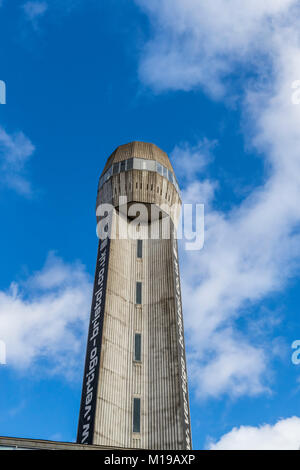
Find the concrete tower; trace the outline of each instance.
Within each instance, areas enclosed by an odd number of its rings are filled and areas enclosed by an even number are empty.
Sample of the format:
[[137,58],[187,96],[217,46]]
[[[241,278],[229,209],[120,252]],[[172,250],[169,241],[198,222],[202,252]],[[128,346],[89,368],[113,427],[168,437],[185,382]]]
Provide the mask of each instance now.
[[191,436],[182,311],[176,232],[181,203],[179,188],[167,154],[151,143],[133,142],[117,148],[109,158],[100,178],[97,201],[97,215],[99,244],[86,357],[78,431],[78,442],[128,448],[159,449],[191,449]]

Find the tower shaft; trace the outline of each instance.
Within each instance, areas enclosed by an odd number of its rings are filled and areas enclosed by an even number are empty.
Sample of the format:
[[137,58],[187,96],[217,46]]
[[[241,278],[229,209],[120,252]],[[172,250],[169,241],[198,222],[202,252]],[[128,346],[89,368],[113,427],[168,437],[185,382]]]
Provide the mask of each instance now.
[[[135,154],[134,149],[128,150],[128,146],[121,146],[126,148],[123,154],[119,152],[118,172],[114,172],[115,164],[113,158],[105,170],[112,168],[111,176],[100,187],[97,205],[110,203],[113,207],[108,217],[104,218],[107,230],[102,232],[99,245],[92,305],[78,433],[78,442],[126,448],[165,449],[191,449],[191,436],[185,353],[176,232],[176,218],[177,210],[172,201],[178,204],[180,200],[175,176],[165,176],[156,171],[159,159],[156,154],[145,170],[134,168],[135,163],[122,165],[123,161],[142,159],[146,152]],[[148,215],[155,206],[154,216],[134,218],[130,212],[131,204],[136,202],[146,204]],[[124,212],[119,197],[125,197],[129,205]],[[165,222],[169,222],[170,232],[166,238],[163,228]],[[163,162],[166,154],[155,147]],[[166,165],[171,169],[170,161],[166,160]]]

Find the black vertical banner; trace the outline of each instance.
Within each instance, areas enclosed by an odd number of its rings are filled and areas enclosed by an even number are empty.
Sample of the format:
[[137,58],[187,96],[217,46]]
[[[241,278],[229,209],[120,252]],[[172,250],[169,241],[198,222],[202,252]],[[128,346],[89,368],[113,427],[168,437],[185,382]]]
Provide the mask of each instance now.
[[183,444],[183,449],[190,450],[192,449],[191,427],[189,405],[188,386],[185,349],[184,332],[182,306],[181,289],[178,256],[178,250],[176,234],[176,230],[173,223],[172,224],[171,231],[172,255],[174,279],[175,300],[176,320],[177,339],[178,347],[179,378],[180,380],[180,400],[182,416],[183,436],[184,441]]
[[84,444],[93,444],[94,425],[97,399],[97,389],[99,374],[102,337],[104,316],[109,257],[110,241],[109,235],[104,241],[100,240],[98,250],[93,294],[89,329],[86,352],[85,367],[83,381],[80,411],[77,438],[77,443]]

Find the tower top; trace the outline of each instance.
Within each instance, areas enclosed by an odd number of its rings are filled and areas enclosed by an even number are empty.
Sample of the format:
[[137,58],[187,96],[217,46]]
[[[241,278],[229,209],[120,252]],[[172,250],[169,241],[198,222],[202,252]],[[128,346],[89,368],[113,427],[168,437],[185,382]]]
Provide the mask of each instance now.
[[118,146],[114,152],[109,157],[102,173],[102,176],[110,166],[111,167],[113,163],[117,163],[131,158],[140,158],[150,160],[154,160],[158,162],[173,172],[174,172],[171,163],[167,154],[158,147],[155,144],[137,141],[132,142]]

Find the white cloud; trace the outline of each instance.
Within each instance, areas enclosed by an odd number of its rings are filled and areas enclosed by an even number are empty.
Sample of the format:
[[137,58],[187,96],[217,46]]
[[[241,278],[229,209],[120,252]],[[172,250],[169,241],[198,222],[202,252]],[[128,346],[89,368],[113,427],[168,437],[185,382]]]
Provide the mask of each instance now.
[[154,37],[147,44],[141,59],[140,70],[141,79],[159,91],[173,89],[191,90],[196,87],[201,87],[218,97],[226,92],[226,84],[223,80],[230,75],[238,62],[251,67],[261,65],[261,61],[270,47],[270,31],[277,26],[276,22],[282,24],[291,6],[298,4],[298,0],[270,0],[262,2],[258,0],[244,0],[242,9],[240,0],[217,0],[210,2],[203,0],[154,0],[150,2],[146,0],[136,0],[137,4],[149,14],[154,30]]
[[[196,387],[196,396],[201,399],[209,397],[217,398],[224,393],[228,393],[232,398],[236,398],[242,395],[247,395],[254,396],[263,393],[271,393],[269,388],[264,383],[266,372],[267,358],[264,351],[250,345],[241,334],[240,337],[233,328],[227,327],[220,327],[219,331],[209,331],[209,328],[204,325],[202,335],[197,335],[200,347],[195,349],[195,353],[190,355],[190,367],[189,371],[191,384]],[[197,333],[200,327],[197,324]]]
[[300,418],[295,416],[290,418],[280,420],[274,425],[265,424],[259,427],[243,426],[234,429],[220,438],[219,442],[214,443],[212,441],[209,445],[210,450],[300,450]]
[[45,369],[49,373],[60,373],[67,377],[78,376],[78,367],[84,347],[88,316],[90,307],[91,289],[90,279],[84,268],[79,262],[71,264],[66,263],[51,252],[42,270],[34,274],[21,284],[12,283],[8,291],[0,291],[0,337],[6,344],[6,356],[7,367],[13,367],[22,371],[41,363],[46,363]]
[[177,177],[180,177],[184,180],[191,181],[195,180],[195,177],[203,172],[212,159],[212,153],[213,149],[218,145],[217,141],[209,141],[208,139],[204,139],[192,147],[186,143],[182,143],[182,144],[175,147],[172,152],[172,162],[175,167]]
[[[252,335],[243,335],[239,329],[239,320],[247,315],[248,310],[269,295],[284,288],[290,278],[298,272],[300,257],[300,208],[298,202],[300,198],[300,136],[299,131],[300,107],[292,104],[292,82],[300,78],[299,0],[244,1],[242,9],[239,0],[217,0],[213,2],[198,0],[155,0],[151,2],[136,0],[149,15],[153,26],[153,37],[146,45],[141,57],[140,78],[157,91],[202,89],[215,98],[235,98],[242,108],[246,142],[264,153],[266,164],[266,182],[230,211],[226,213],[211,207],[217,183],[213,181],[188,178],[182,200],[207,203],[205,218],[205,245],[201,252],[184,253],[183,266],[183,285],[185,320],[191,348],[190,358],[191,376],[200,397],[217,396],[227,393],[231,396],[247,394],[254,395],[269,391],[269,368],[272,357],[270,346]],[[174,149],[176,159],[194,160],[197,172],[200,153],[186,146]]]
[[33,153],[35,149],[33,145],[27,137],[22,132],[18,132],[13,134],[8,134],[0,125],[0,164],[1,174],[0,181],[2,185],[10,187],[19,193],[28,196],[32,194],[31,184],[25,176],[25,165]]

